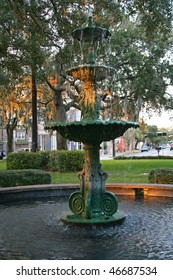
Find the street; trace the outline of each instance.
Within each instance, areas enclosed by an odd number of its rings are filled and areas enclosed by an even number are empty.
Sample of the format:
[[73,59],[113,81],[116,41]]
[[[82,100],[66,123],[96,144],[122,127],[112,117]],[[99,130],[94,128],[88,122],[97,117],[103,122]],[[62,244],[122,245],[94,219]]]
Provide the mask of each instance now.
[[[148,156],[146,157],[152,156],[157,157],[158,155],[158,151],[155,149],[150,149],[149,151],[145,151],[143,152],[136,150],[134,152],[126,154],[123,154],[129,157],[135,156],[136,157],[144,157]],[[167,149],[162,149],[159,151],[159,155],[162,156],[169,156],[173,157],[173,150],[171,151],[170,152],[170,148],[165,148]]]
[[[141,152],[140,150],[131,151],[133,152],[128,151],[121,153],[116,153],[116,157],[122,156],[129,157],[129,158],[134,156],[137,157],[157,157],[158,155],[158,151],[155,149],[151,149],[148,151]],[[162,149],[159,151],[159,155],[162,156],[169,156],[173,157],[173,150],[171,151],[170,152],[170,148],[165,148],[167,149]],[[106,155],[102,154],[101,155],[101,160],[113,159],[111,155],[107,154]]]

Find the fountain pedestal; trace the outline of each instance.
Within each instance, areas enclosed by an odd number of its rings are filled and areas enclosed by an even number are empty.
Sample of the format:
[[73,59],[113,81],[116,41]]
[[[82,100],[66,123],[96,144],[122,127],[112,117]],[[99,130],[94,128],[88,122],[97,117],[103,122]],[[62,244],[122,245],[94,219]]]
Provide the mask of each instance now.
[[99,149],[100,151],[100,144],[84,144],[85,156],[85,160],[82,172],[77,173],[80,180],[80,191],[72,194],[69,199],[69,206],[72,213],[66,213],[61,216],[61,221],[77,225],[80,224],[87,225],[104,224],[112,224],[117,223],[121,221],[125,218],[125,213],[118,211],[118,202],[116,196],[112,193],[106,191],[105,186],[105,182],[107,178],[107,173],[102,170],[100,162]]

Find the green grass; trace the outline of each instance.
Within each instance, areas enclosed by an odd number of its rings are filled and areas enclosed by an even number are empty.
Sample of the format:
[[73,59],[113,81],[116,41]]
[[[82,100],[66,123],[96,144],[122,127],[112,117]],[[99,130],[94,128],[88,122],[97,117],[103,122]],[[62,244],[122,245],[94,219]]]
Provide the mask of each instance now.
[[[173,160],[171,159],[134,159],[130,159],[128,160],[105,160],[101,161],[102,165],[102,169],[107,172],[109,176],[106,182],[109,183],[148,183],[148,175],[151,170],[157,168],[173,168]],[[76,172],[74,173],[64,173],[52,172],[51,175],[53,184],[74,183],[79,183],[79,180]],[[5,170],[6,168],[6,161],[2,160],[4,161],[0,161],[0,170]]]
[[73,173],[69,172],[65,173],[52,172],[51,175],[52,179],[52,183],[55,184],[71,183],[73,184],[74,183],[79,183],[79,180],[77,176],[77,173]]
[[[102,164],[102,169],[107,172],[109,176],[106,182],[109,183],[148,183],[148,175],[151,170],[157,168],[173,168],[173,160],[167,159],[143,159],[145,160],[139,159],[132,160],[128,159],[130,160],[105,160],[101,162]],[[76,173],[52,173],[52,183],[79,183],[79,180]]]
[[6,170],[6,161],[4,160],[0,160],[0,170]]
[[157,168],[173,168],[173,161],[171,160],[161,159],[163,160],[155,159],[150,159],[138,160],[134,159],[136,160],[123,160],[111,161],[110,163],[107,161],[103,162],[103,166],[104,170],[108,172],[109,176],[107,180],[107,182],[120,183],[148,183],[148,175],[151,170]]

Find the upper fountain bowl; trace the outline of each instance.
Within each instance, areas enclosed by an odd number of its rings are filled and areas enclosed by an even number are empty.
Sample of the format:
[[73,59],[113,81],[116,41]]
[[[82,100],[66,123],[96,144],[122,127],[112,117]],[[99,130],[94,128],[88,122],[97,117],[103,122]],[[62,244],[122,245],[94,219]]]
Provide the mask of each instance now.
[[73,31],[72,34],[73,38],[75,38],[80,41],[89,42],[87,43],[92,43],[92,44],[98,41],[109,38],[111,35],[111,34],[107,29],[99,27],[95,27],[93,24],[93,20],[91,14],[88,19],[88,26],[81,28],[79,28]]
[[80,41],[88,42],[92,42],[92,43],[106,39],[110,37],[111,35],[111,34],[108,30],[104,28],[91,26],[87,26],[87,27],[77,29],[72,32],[72,36]]
[[100,144],[104,141],[109,141],[121,136],[122,136],[127,129],[132,127],[136,129],[139,125],[138,123],[125,121],[119,121],[115,120],[109,121],[94,120],[92,121],[78,121],[66,123],[64,122],[59,122],[51,124],[46,126],[45,129],[50,129],[58,131],[62,136],[71,141],[86,143],[95,143]]

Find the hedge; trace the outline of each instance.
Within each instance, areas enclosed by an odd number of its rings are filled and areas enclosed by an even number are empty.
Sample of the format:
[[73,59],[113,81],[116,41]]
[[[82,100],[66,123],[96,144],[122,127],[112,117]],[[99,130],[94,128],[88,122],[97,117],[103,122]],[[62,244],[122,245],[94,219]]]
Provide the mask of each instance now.
[[39,153],[20,151],[22,152],[19,152],[9,153],[7,157],[7,170],[13,170],[32,169],[46,169],[49,159],[49,152],[37,152]]
[[173,184],[173,168],[158,168],[160,169],[155,169],[151,170],[148,176],[148,180],[150,183],[161,184]]
[[0,187],[11,187],[20,186],[31,185],[46,184],[50,184],[51,182],[51,176],[49,173],[42,170],[28,169],[26,170],[14,170],[8,171],[10,170],[0,171]]
[[10,153],[7,157],[7,170],[14,170],[19,169],[17,170],[28,169],[39,169],[52,171],[67,172],[73,172],[81,170],[83,166],[84,158],[84,151],[75,151],[77,150],[69,151],[64,150],[58,151],[60,150],[56,151],[46,151],[34,153],[32,152],[20,152]]
[[52,171],[67,172],[72,172],[79,171],[82,169],[84,161],[84,152],[82,151],[77,151],[75,150],[71,151],[67,151],[64,150],[60,151],[54,151],[50,152],[50,156],[48,166],[48,170]]

